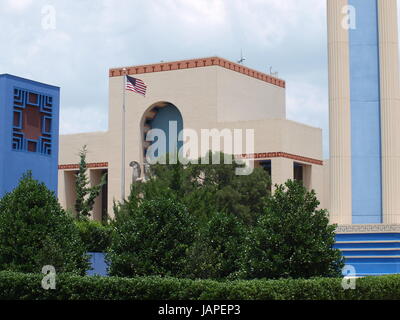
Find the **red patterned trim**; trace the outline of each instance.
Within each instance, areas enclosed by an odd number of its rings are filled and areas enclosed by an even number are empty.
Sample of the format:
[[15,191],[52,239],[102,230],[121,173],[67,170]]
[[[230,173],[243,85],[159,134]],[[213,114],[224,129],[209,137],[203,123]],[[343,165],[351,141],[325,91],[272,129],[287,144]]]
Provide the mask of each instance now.
[[323,161],[311,158],[295,155],[283,152],[269,152],[267,153],[246,154],[244,154],[235,156],[236,158],[247,159],[254,159],[273,158],[282,157],[294,160],[313,164],[318,165],[323,165]]
[[[274,85],[284,88],[286,87],[285,81],[267,74],[255,70],[219,57],[210,57],[208,58],[204,58],[178,61],[172,62],[144,65],[134,66],[125,68],[128,75],[132,75],[139,74],[159,72],[203,67],[212,66],[220,66],[230,70],[235,71],[253,78],[255,78]],[[123,68],[113,68],[109,70],[109,77],[117,77],[123,75]]]
[[[87,164],[87,168],[104,168],[108,167],[108,162],[101,162],[99,163],[89,163]],[[59,165],[58,168],[60,170],[66,170],[75,169],[79,169],[79,164],[68,164],[64,165]]]

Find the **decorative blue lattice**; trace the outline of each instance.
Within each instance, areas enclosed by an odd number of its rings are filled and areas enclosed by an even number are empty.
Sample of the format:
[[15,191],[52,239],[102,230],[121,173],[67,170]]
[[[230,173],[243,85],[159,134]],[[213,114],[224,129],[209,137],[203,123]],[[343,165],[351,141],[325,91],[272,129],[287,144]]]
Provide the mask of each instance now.
[[53,114],[53,97],[40,93],[28,90],[18,88],[14,88],[13,104],[12,149],[20,151],[33,152],[48,155],[52,155]]

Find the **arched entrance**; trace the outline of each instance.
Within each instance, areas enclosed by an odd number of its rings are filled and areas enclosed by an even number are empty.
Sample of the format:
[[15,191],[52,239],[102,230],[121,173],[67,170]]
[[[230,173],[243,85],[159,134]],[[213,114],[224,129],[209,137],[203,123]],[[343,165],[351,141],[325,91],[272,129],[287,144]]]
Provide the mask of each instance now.
[[169,102],[158,102],[149,107],[149,108],[143,115],[142,125],[143,141],[142,139],[143,147],[143,158],[145,163],[146,161],[147,152],[151,145],[157,143],[158,137],[153,141],[147,141],[149,138],[148,134],[151,130],[158,129],[165,133],[165,148],[157,150],[154,155],[158,158],[166,155],[166,153],[177,152],[183,146],[183,142],[178,140],[179,134],[183,129],[183,119],[180,111],[175,105]]

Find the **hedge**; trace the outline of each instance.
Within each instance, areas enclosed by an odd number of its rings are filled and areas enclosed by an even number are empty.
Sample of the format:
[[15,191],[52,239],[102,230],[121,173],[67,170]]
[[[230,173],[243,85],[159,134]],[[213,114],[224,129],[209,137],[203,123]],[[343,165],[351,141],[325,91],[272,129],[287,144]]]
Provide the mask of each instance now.
[[343,290],[341,285],[342,279],[332,278],[323,278],[307,280],[265,280],[231,281],[194,280],[153,277],[145,277],[133,278],[76,276],[68,274],[57,275],[56,290],[44,290],[41,286],[42,274],[27,274],[2,271],[0,275],[0,300],[127,300],[359,300],[400,299],[400,275],[361,278],[356,280],[356,290]]

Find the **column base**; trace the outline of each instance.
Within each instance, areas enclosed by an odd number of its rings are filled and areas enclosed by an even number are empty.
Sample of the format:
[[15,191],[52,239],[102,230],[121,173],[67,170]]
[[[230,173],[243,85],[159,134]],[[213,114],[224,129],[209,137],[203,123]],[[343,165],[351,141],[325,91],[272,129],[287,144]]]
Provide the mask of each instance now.
[[335,247],[341,251],[347,266],[351,266],[354,268],[356,277],[385,275],[392,274],[400,274],[400,225],[374,224],[366,224],[364,225],[339,225],[336,230],[336,242]]

